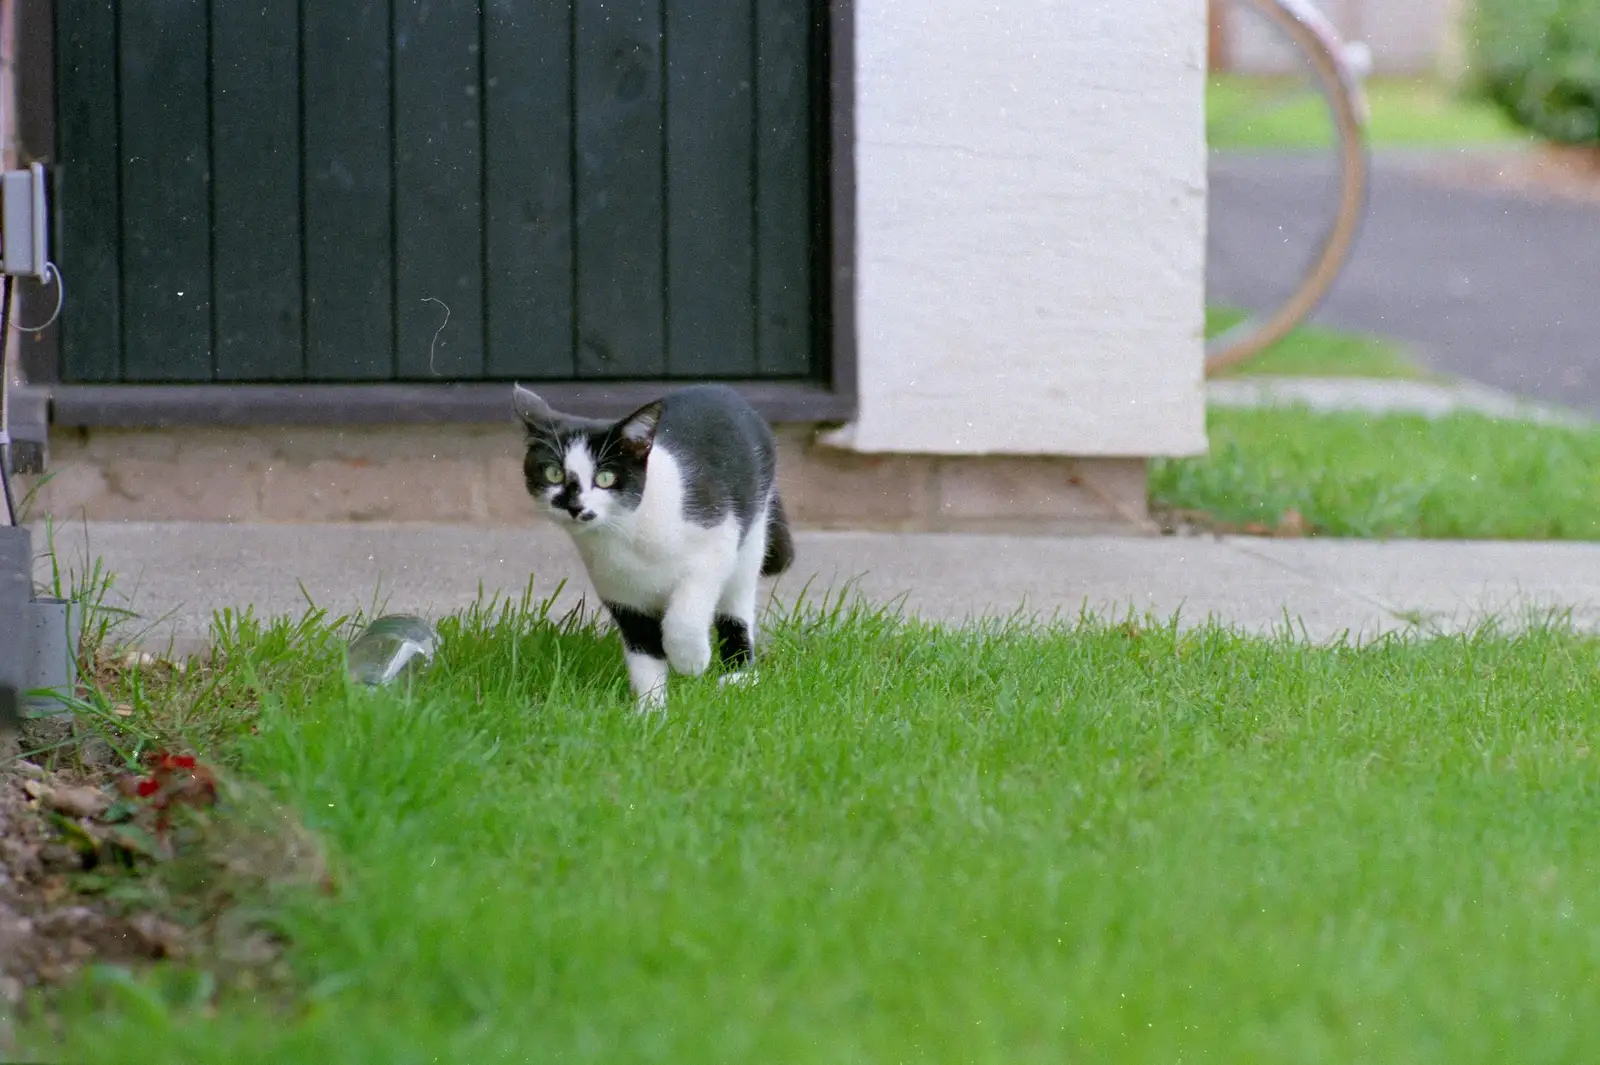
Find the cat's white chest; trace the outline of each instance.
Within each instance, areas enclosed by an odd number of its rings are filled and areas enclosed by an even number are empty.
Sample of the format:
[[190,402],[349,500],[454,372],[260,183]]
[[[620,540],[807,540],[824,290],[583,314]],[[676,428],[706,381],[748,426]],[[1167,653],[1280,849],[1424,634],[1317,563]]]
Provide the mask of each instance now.
[[578,538],[577,544],[592,582],[603,600],[647,610],[661,610],[671,590],[684,578],[681,551],[674,548],[679,538],[670,529],[650,527],[641,522],[630,521],[621,527]]
[[686,520],[683,508],[683,486],[681,473],[669,453],[659,449],[650,456],[646,487],[639,506],[601,529],[575,536],[576,544],[595,589],[603,600],[655,613],[663,609],[670,594],[707,563],[707,552],[715,551],[726,536],[726,529],[707,529]]

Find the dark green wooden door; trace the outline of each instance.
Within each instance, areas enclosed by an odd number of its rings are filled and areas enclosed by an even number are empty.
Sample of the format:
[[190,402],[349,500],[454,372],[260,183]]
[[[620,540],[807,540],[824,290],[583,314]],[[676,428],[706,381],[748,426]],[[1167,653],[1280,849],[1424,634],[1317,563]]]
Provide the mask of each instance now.
[[68,382],[456,381],[506,379],[803,378],[823,375],[813,323],[820,272],[817,105],[822,0],[240,0],[56,0],[58,259],[74,293],[62,325],[61,376]]

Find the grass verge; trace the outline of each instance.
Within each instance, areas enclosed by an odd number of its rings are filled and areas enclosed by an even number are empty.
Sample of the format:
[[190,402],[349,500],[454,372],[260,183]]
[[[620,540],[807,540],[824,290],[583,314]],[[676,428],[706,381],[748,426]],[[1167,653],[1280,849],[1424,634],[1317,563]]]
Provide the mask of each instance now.
[[[268,1062],[574,1061],[1003,1062],[1202,1060],[1266,1062],[1590,1060],[1600,1054],[1594,928],[1600,920],[1600,822],[1593,818],[1600,644],[1548,624],[1523,632],[1332,647],[1135,623],[947,631],[844,608],[794,615],[774,626],[757,688],[680,682],[668,716],[633,716],[613,638],[522,604],[444,621],[442,659],[408,690],[366,691],[346,685],[328,625],[234,626],[211,689],[186,719],[231,764],[262,782],[321,836],[340,875],[337,894],[289,899],[275,914],[302,997],[291,1011],[225,992],[200,1006],[148,979],[86,985],[59,999],[60,1027],[24,1026],[37,1057],[59,1060]],[[160,733],[170,696],[147,685],[132,720]]]
[[[1394,379],[1420,379],[1430,376],[1411,359],[1402,346],[1385,338],[1310,325],[1302,325],[1252,358],[1229,368],[1220,377],[1264,375],[1352,377]],[[1206,312],[1206,336],[1213,336],[1242,321],[1246,315],[1244,311],[1226,307],[1209,307]]]
[[1204,457],[1155,461],[1150,470],[1150,497],[1154,510],[1192,518],[1221,529],[1256,527],[1258,531],[1289,524],[1287,531],[1341,536],[1494,539],[1600,540],[1600,430],[1534,424],[1463,413],[1432,420],[1419,416],[1311,412],[1298,408],[1213,409],[1207,414],[1211,451]]
[[[1434,81],[1374,77],[1365,86],[1370,109],[1368,132],[1373,147],[1417,148],[1531,144],[1529,135],[1514,125],[1491,103],[1465,97]],[[1214,150],[1318,148],[1331,143],[1332,127],[1324,103],[1308,81],[1237,75],[1213,75],[1208,82],[1206,105],[1209,144]]]

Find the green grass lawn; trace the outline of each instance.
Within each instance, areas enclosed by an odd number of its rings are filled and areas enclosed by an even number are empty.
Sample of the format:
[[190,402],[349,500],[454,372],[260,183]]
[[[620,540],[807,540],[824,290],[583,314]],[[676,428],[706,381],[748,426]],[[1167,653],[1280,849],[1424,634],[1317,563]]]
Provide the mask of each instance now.
[[1600,429],[1549,426],[1462,413],[1434,420],[1418,416],[1314,413],[1299,408],[1255,410],[1213,409],[1208,415],[1209,456],[1153,462],[1150,480],[1152,505],[1159,508],[1207,515],[1223,528],[1254,524],[1274,526],[1286,512],[1297,511],[1312,532],[1343,536],[1600,540]]
[[[1324,103],[1305,79],[1287,81],[1236,75],[1217,75],[1209,79],[1206,106],[1210,146],[1223,149],[1306,148],[1331,143],[1332,126]],[[1374,147],[1436,147],[1511,144],[1530,139],[1488,102],[1467,99],[1434,82],[1377,78],[1365,83],[1370,109],[1368,133]]]
[[[1314,326],[1301,326],[1254,357],[1225,371],[1221,376],[1276,375],[1307,376],[1344,376],[1374,378],[1421,378],[1428,375],[1414,363],[1399,344],[1384,338]],[[1206,311],[1206,332],[1208,337],[1220,333],[1243,319],[1245,313],[1234,308],[1212,307]]]
[[220,676],[136,687],[131,730],[186,722],[209,750],[265,784],[326,841],[340,886],[334,896],[294,896],[273,919],[287,935],[301,1004],[280,1012],[242,991],[194,1008],[171,1004],[151,981],[65,997],[60,1041],[24,1025],[34,1060],[140,1062],[999,1062],[1557,1062],[1600,1058],[1600,818],[1595,817],[1600,643],[1555,629],[1326,648],[1205,631],[1086,622],[1045,630],[941,631],[848,611],[793,617],[776,626],[757,689],[679,683],[667,717],[632,715],[614,639],[522,614],[448,620],[442,660],[409,693],[352,691],[339,678],[338,644],[325,626],[233,633]]

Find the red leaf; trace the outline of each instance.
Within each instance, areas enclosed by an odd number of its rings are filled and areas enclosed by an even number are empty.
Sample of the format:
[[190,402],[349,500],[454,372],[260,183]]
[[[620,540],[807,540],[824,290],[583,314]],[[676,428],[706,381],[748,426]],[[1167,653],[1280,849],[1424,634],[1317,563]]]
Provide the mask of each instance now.
[[160,785],[158,781],[146,778],[139,781],[137,787],[137,794],[141,797],[148,797],[160,790]]

